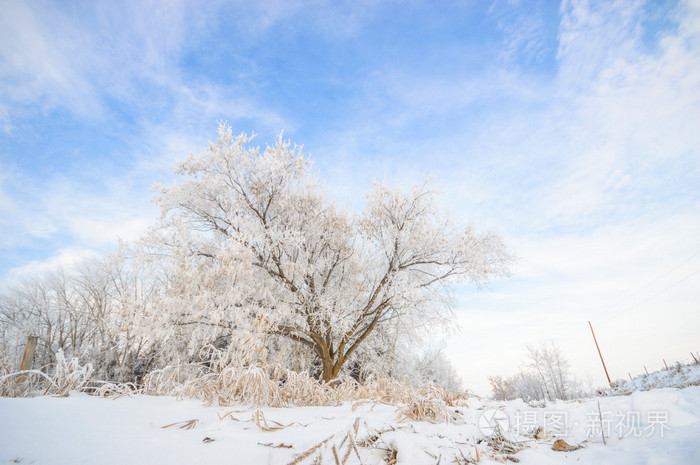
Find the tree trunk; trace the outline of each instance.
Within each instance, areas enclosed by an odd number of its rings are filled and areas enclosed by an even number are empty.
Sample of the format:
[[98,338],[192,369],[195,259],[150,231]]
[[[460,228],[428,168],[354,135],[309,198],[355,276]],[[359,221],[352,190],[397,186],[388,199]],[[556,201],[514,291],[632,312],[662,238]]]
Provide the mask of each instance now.
[[324,353],[321,356],[322,368],[322,372],[321,376],[324,383],[328,383],[332,378],[332,373],[333,369],[331,361],[329,356]]
[[323,370],[322,373],[322,379],[324,383],[328,383],[335,379],[339,373],[342,366],[342,364],[338,361],[334,365],[330,359],[323,358],[322,361]]

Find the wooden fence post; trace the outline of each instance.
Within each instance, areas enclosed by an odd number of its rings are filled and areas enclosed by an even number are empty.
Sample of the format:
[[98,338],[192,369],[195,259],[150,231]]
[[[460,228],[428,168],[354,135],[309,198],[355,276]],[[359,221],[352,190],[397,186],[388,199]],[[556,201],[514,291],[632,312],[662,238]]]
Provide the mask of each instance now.
[[[38,336],[28,336],[26,345],[23,357],[21,362],[20,369],[22,372],[30,370],[32,365],[34,354],[37,344],[38,340]],[[20,374],[17,379],[17,383],[20,384],[24,382],[25,376],[24,374]]]

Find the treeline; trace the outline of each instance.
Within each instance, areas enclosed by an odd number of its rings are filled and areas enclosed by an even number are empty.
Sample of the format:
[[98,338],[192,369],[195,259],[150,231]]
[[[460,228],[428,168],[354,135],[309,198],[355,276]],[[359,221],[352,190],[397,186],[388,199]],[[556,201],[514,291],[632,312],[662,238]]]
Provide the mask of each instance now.
[[136,271],[124,258],[114,257],[107,259],[86,261],[69,270],[62,270],[26,279],[0,293],[0,366],[5,373],[16,370],[28,336],[32,335],[38,338],[33,365],[47,369],[56,362],[56,355],[60,350],[68,357],[93,364],[93,374],[100,379],[118,382],[140,382],[149,368],[168,362],[158,340],[160,332],[150,327],[157,307],[156,300],[163,283]]
[[[166,311],[162,306],[172,299],[172,284],[164,270],[157,272],[140,260],[128,258],[123,250],[107,258],[86,260],[73,267],[27,278],[0,292],[0,377],[18,371],[28,335],[38,337],[33,366],[51,374],[56,364],[59,351],[68,359],[76,358],[83,364],[91,364],[91,378],[102,381],[140,385],[148,373],[168,367],[188,367],[196,369],[182,370],[183,376],[197,376],[214,369],[213,357],[218,367],[223,363],[252,364],[278,364],[290,370],[318,378],[321,366],[308,349],[291,341],[267,335],[263,331],[241,334],[226,321],[212,322],[204,314],[197,320],[188,320],[188,314]],[[395,332],[381,330],[376,334],[384,340],[384,344],[369,343],[343,374],[360,381],[373,377],[387,377],[419,385],[425,382],[435,382],[450,390],[461,390],[461,380],[440,347],[423,346],[419,341],[405,341]],[[195,333],[209,334],[204,339]]]

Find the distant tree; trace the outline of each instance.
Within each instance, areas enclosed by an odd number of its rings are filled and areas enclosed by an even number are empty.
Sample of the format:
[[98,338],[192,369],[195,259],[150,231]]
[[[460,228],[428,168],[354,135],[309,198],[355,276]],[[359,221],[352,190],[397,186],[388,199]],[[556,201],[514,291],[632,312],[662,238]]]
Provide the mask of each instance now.
[[512,400],[518,398],[525,400],[552,400],[559,399],[566,400],[582,394],[581,383],[572,375],[569,362],[558,347],[552,341],[541,343],[537,346],[527,345],[527,357],[524,370],[509,378],[504,378],[500,376],[492,376],[488,378],[495,398],[499,400]]
[[546,399],[544,387],[540,378],[532,372],[522,371],[513,376],[508,378],[504,378],[500,376],[492,376],[488,377],[492,390],[494,398],[498,400],[512,400],[520,398],[526,401],[535,400],[542,400]]
[[569,399],[573,393],[574,389],[568,361],[564,356],[561,351],[551,340],[549,343],[544,342],[537,346],[528,345],[527,348],[529,361],[528,366],[536,372],[542,383],[543,389],[548,400],[559,399]]
[[[478,286],[495,277],[507,275],[511,259],[498,235],[491,233],[477,234],[470,227],[457,232],[436,207],[435,194],[427,184],[403,191],[376,184],[361,215],[340,210],[319,190],[310,170],[311,162],[302,156],[301,149],[280,138],[263,151],[249,146],[251,138],[245,135],[233,136],[229,127],[220,125],[217,139],[202,155],[191,156],[179,165],[178,173],[189,177],[185,182],[169,187],[158,187],[156,202],[162,210],[162,221],[144,243],[150,254],[166,259],[171,298],[163,302],[163,308],[174,320],[178,332],[190,326],[189,343],[206,341],[247,328],[253,323],[265,326],[267,334],[279,336],[308,348],[319,359],[321,379],[330,382],[380,327],[393,324],[400,318],[402,328],[416,328],[435,321],[452,322],[448,311],[450,283],[467,280]],[[387,339],[383,353],[390,354],[392,341]]]

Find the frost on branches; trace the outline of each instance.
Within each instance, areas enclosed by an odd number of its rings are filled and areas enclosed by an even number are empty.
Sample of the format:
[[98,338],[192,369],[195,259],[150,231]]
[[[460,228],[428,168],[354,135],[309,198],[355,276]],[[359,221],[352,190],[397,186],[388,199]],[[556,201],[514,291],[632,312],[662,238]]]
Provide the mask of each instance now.
[[[157,187],[156,202],[162,210],[162,223],[152,231],[146,243],[152,257],[158,256],[169,278],[170,293],[163,305],[178,332],[187,335],[191,349],[217,340],[230,341],[263,327],[266,336],[279,336],[315,355],[319,376],[326,382],[333,380],[348,361],[355,360],[363,347],[370,344],[387,355],[396,338],[409,336],[412,331],[429,323],[449,321],[449,285],[466,280],[480,286],[493,277],[507,275],[511,259],[500,237],[492,233],[477,234],[470,228],[456,231],[436,207],[435,195],[427,184],[404,191],[377,184],[367,197],[366,209],[360,214],[350,213],[336,207],[318,187],[310,171],[311,161],[303,156],[300,148],[281,138],[263,151],[250,146],[251,138],[244,134],[233,136],[229,126],[219,125],[218,138],[204,153],[180,162],[178,172],[188,180],[171,187]],[[373,334],[386,336],[373,341]]]

